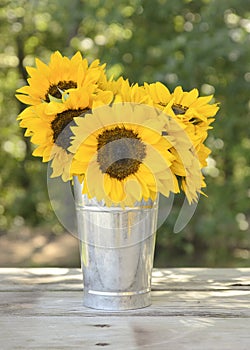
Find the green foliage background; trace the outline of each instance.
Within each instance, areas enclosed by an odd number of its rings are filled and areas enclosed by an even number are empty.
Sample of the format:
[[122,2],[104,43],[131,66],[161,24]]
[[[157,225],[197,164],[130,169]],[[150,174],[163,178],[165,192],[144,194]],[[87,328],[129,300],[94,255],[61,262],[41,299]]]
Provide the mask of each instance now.
[[16,117],[24,107],[14,98],[15,90],[26,83],[25,65],[34,65],[34,58],[38,57],[47,62],[52,51],[59,50],[64,55],[72,56],[78,49],[91,61],[96,58],[107,63],[107,74],[117,76],[121,74],[132,82],[148,82],[161,81],[171,89],[180,84],[187,90],[197,87],[203,96],[213,93],[222,106],[207,143],[213,152],[206,173],[208,198],[201,198],[193,218],[181,233],[174,234],[173,229],[183,198],[176,198],[172,211],[165,223],[159,230],[157,239],[156,266],[248,266],[250,261],[250,205],[250,141],[249,137],[250,113],[250,8],[247,0],[155,0],[122,0],[115,2],[111,0],[11,0],[2,0],[0,7],[0,115],[0,228],[1,232],[20,229],[23,225],[49,227],[52,233],[59,233],[63,229],[58,222],[49,203],[46,184],[47,165],[32,156],[32,145],[23,136],[23,130],[18,127]]

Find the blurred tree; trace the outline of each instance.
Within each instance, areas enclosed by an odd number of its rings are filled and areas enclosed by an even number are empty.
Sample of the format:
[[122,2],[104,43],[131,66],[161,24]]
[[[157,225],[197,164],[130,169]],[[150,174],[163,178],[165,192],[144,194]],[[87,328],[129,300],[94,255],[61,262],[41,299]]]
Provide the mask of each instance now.
[[208,161],[208,166],[205,170],[208,198],[201,198],[193,218],[180,234],[172,234],[173,228],[183,200],[181,196],[175,199],[174,206],[165,224],[159,229],[156,260],[157,266],[182,266],[193,265],[215,266],[250,265],[250,211],[249,207],[250,183],[249,97],[250,69],[250,10],[247,1],[241,0],[173,0],[122,0],[115,4],[110,0],[53,0],[2,0],[0,7],[0,82],[0,131],[1,135],[0,160],[1,166],[0,187],[0,230],[6,230],[23,225],[42,225],[47,222],[53,232],[61,229],[49,204],[46,187],[46,166],[38,159],[31,157],[32,147],[17,124],[16,117],[23,107],[14,97],[15,90],[26,83],[25,65],[34,65],[35,56],[47,62],[52,51],[59,50],[65,55],[71,55],[79,49],[90,61],[96,58],[107,64],[108,73],[116,77],[122,74],[132,82],[152,82],[159,80],[173,90],[178,84],[188,91],[197,86],[202,95],[214,94],[222,106],[207,143],[213,152]]

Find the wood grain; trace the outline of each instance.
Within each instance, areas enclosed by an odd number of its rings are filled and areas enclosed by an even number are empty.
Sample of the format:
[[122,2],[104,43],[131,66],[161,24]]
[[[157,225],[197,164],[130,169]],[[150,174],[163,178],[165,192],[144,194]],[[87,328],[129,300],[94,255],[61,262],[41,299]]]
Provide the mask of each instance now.
[[0,329],[1,349],[5,350],[20,349],[61,349],[126,349],[165,349],[172,350],[192,349],[217,350],[250,350],[250,269],[246,268],[232,269],[203,269],[199,268],[167,269],[154,269],[153,277],[152,305],[144,309],[119,312],[100,311],[86,308],[82,305],[82,278],[80,269],[45,268],[9,269],[0,269],[1,284],[0,289]]
[[[152,290],[221,290],[226,289],[230,290],[235,289],[246,290],[250,290],[250,268],[237,268],[233,269],[227,268],[216,269],[210,268],[173,268],[169,269],[153,269]],[[42,290],[82,290],[82,275],[80,269],[56,268],[0,268],[0,291],[13,290],[33,290],[37,289]]]

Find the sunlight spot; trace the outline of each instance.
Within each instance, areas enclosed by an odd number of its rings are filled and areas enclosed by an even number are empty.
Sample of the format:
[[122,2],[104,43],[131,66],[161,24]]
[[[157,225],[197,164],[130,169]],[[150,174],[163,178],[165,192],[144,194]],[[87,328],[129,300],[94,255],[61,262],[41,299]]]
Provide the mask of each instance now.
[[96,35],[94,39],[95,43],[100,46],[104,46],[107,42],[107,40],[105,36],[103,35]]
[[236,220],[238,224],[240,230],[242,231],[246,231],[249,227],[249,225],[246,219],[246,217],[244,213],[238,213],[235,218],[236,218]]
[[238,24],[239,22],[240,17],[234,13],[231,12],[231,10],[227,10],[229,11],[226,11],[225,16],[225,22],[230,25],[232,26],[232,25],[234,26]]
[[[240,29],[234,29],[229,32],[229,35],[234,42],[243,42],[245,35],[245,34],[242,28],[238,28]],[[240,51],[238,50],[236,51],[238,56],[240,55]]]
[[250,72],[246,72],[244,76],[244,78],[246,82],[250,82]]
[[191,22],[187,21],[188,22],[185,22],[184,26],[184,30],[188,32],[191,32],[193,29],[193,24]]
[[163,277],[164,275],[161,271],[157,270],[159,271],[156,270],[153,270],[152,275],[154,277]]
[[241,26],[249,33],[250,33],[250,20],[248,19],[241,19],[240,22]]
[[214,144],[215,148],[218,149],[222,149],[224,147],[224,143],[223,140],[222,140],[218,138],[219,139],[215,139]]
[[0,54],[0,67],[17,67],[19,63],[19,60],[17,56],[4,54]]
[[20,32],[21,31],[23,26],[22,25],[22,24],[18,22],[14,22],[16,23],[13,23],[12,27],[12,31],[16,33]]
[[250,250],[237,248],[234,251],[234,255],[237,259],[238,258],[246,260],[250,259]]
[[122,57],[123,61],[126,63],[131,63],[133,60],[133,55],[130,53],[125,53]]
[[203,84],[201,87],[201,89],[202,93],[203,93],[207,95],[214,94],[215,90],[214,86],[213,86],[209,84]]
[[170,74],[166,74],[165,78],[168,83],[177,83],[178,79],[178,78],[177,74],[173,73],[168,73]]
[[205,175],[208,175],[214,178],[219,176],[219,172],[220,173],[218,168],[216,168],[216,162],[212,157],[208,157],[207,161],[207,165],[203,170]]
[[25,221],[23,217],[21,216],[15,216],[13,222],[14,226],[19,227],[23,225],[24,225]]
[[186,326],[189,326],[197,328],[202,328],[209,327],[214,325],[214,320],[208,319],[194,318],[190,318],[188,319],[181,319],[180,322],[181,323]]
[[229,52],[228,56],[229,60],[233,62],[237,61],[238,58],[240,54],[238,50],[234,50],[234,51]]
[[80,44],[81,48],[84,50],[89,50],[93,48],[94,44],[93,40],[90,38],[86,38],[82,40]]
[[[227,290],[223,292],[223,294],[224,298],[229,297],[242,296],[246,296],[250,295],[250,291],[246,290]],[[222,293],[219,291],[213,291],[212,293],[211,291],[211,296],[218,297],[222,297]],[[237,302],[235,299],[235,303],[238,303],[239,299]]]

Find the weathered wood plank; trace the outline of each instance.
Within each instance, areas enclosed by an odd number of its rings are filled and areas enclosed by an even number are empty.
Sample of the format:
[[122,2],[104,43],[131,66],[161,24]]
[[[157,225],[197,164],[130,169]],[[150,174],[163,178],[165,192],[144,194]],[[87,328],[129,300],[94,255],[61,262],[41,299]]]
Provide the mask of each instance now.
[[250,319],[224,319],[200,317],[153,317],[149,318],[143,317],[106,317],[86,318],[79,316],[70,319],[68,316],[56,317],[47,316],[39,317],[28,317],[24,318],[19,316],[13,317],[4,316],[0,320],[1,344],[1,348],[5,350],[33,350],[56,349],[60,350],[83,349],[91,350],[103,348],[111,350],[139,350],[143,349],[156,350],[162,349],[175,350],[236,350],[248,350],[250,343],[250,336],[249,332],[250,324]]
[[57,268],[0,268],[0,278],[1,282],[0,287],[0,291],[9,291],[14,290],[18,291],[39,290],[82,290],[83,287],[81,269]]
[[123,316],[190,316],[234,318],[250,318],[250,291],[226,291],[166,291],[165,292],[159,291],[152,292],[152,305],[146,308],[137,310],[114,312],[102,311],[87,308],[82,305],[82,293],[77,291],[50,291],[2,292],[0,303],[0,315],[19,316],[49,316],[67,316],[70,318],[78,316],[93,317],[107,315],[111,317],[120,315]]
[[[153,290],[230,290],[250,290],[250,268],[237,268],[233,269],[223,268],[219,269],[205,268],[173,268],[169,269],[154,269],[153,273],[152,286]],[[2,268],[0,271],[0,291],[15,290],[78,290],[82,290],[82,277],[80,269],[54,268],[26,268],[22,269],[14,268]]]
[[25,349],[29,350],[56,349],[60,350],[73,349],[95,349],[102,348],[118,350],[142,349],[195,350],[199,349],[210,350],[248,350],[250,346],[250,269],[246,268],[238,269],[167,269],[153,270],[153,281],[152,305],[148,308],[123,312],[111,312],[88,309],[82,306],[82,277],[80,269],[59,269],[45,268],[46,269],[0,269],[0,329],[1,349],[6,350]]

